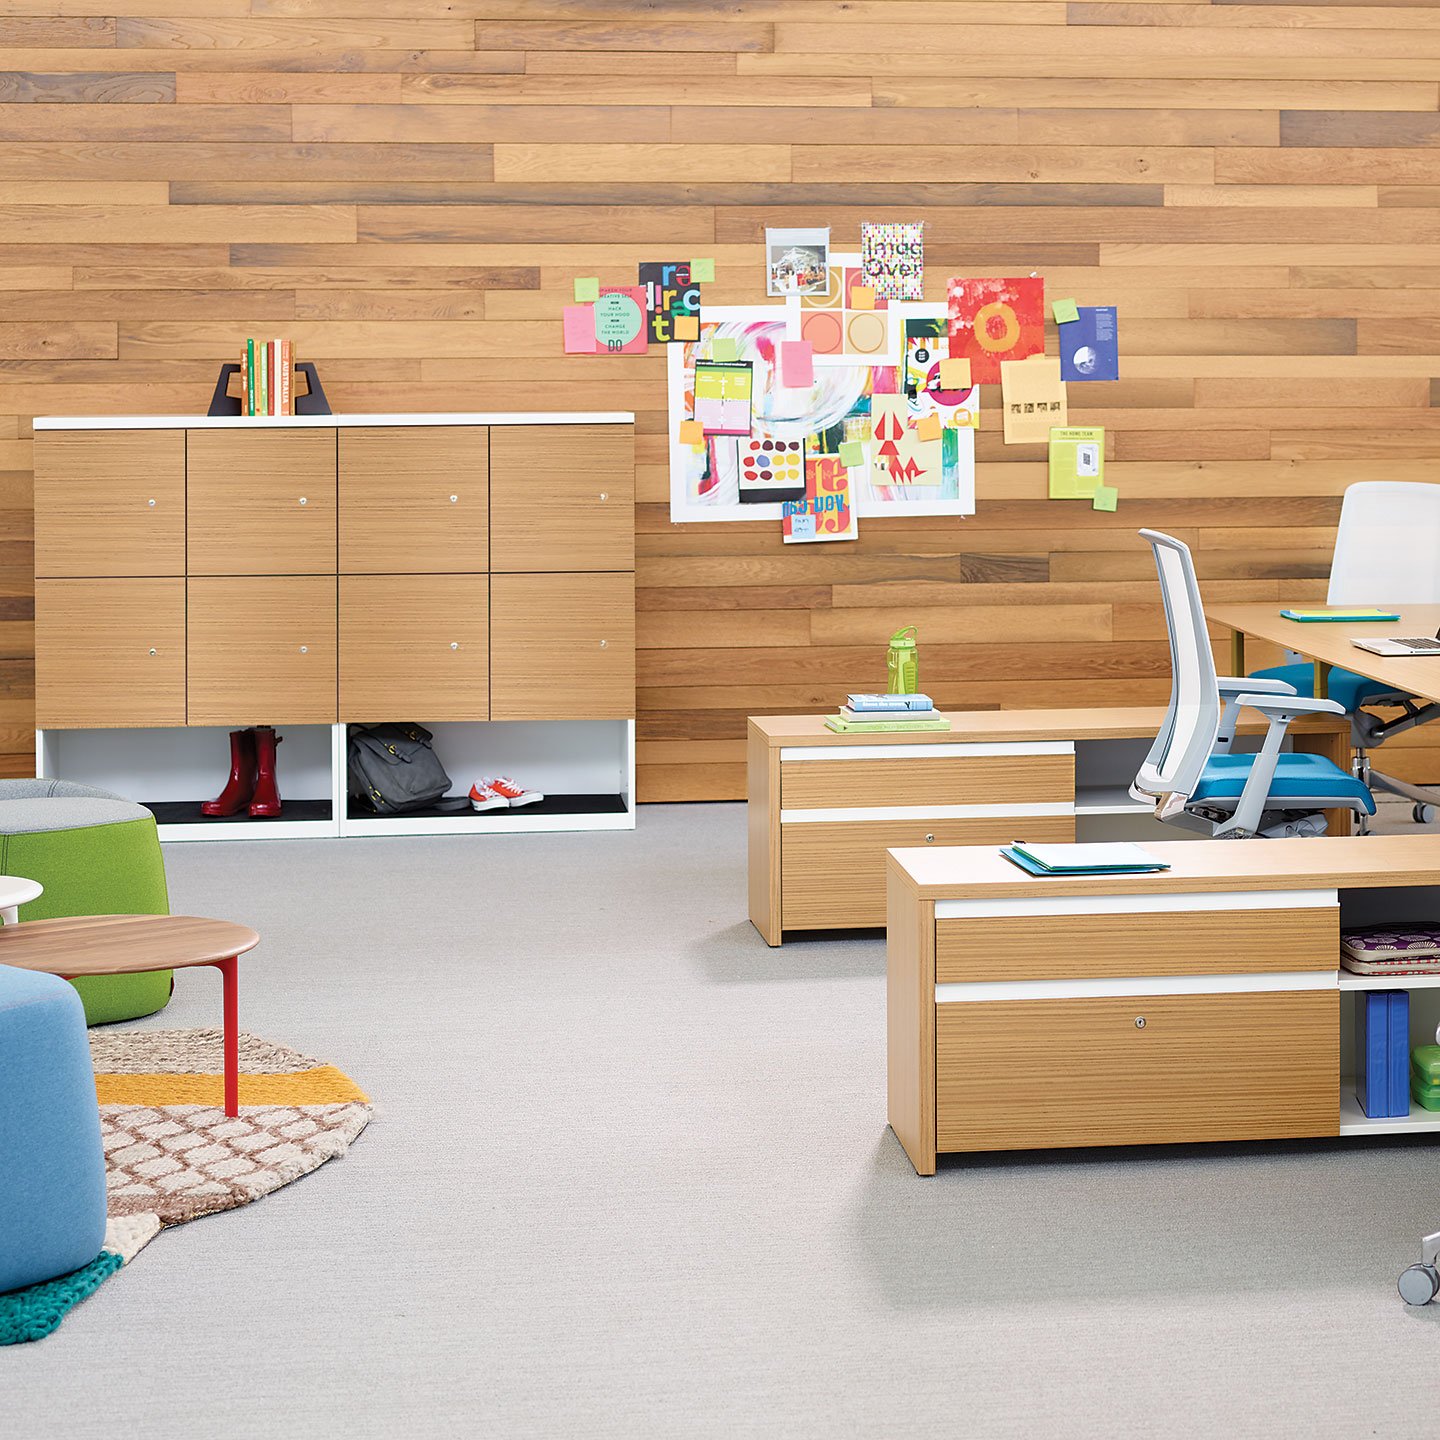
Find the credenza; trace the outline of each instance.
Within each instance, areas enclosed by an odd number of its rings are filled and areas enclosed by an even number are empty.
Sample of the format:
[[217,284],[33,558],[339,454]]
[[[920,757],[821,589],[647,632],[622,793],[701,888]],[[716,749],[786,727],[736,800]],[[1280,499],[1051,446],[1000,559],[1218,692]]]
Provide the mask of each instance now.
[[[34,423],[37,773],[109,784],[154,807],[166,839],[626,827],[633,825],[634,685],[633,416],[604,413],[38,419]],[[430,814],[380,818],[354,810],[344,798],[346,725],[415,720],[436,732],[436,748],[462,795],[475,775],[509,773],[548,795],[544,805],[497,815]],[[224,780],[223,731],[252,724],[282,727],[281,782],[287,814],[269,822],[203,820],[197,803]]]
[[1440,976],[1354,975],[1339,965],[1340,929],[1436,915],[1440,894],[1440,836],[1418,834],[1245,841],[1146,842],[1145,849],[1171,866],[1153,874],[1033,878],[1004,859],[994,846],[894,849],[888,856],[887,996],[888,1122],[920,1175],[934,1174],[941,1153],[1440,1131],[1440,1115],[1413,1103],[1405,1117],[1368,1119],[1354,1097],[1354,1004],[1361,991],[1410,990],[1411,1044],[1432,1042],[1440,1012]]

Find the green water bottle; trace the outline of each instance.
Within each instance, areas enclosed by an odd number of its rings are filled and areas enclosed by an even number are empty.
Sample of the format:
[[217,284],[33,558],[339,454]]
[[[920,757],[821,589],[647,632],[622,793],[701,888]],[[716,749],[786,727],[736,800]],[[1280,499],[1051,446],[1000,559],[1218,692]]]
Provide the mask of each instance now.
[[898,631],[890,638],[887,656],[887,689],[895,694],[912,694],[918,692],[918,653],[915,626],[907,626]]

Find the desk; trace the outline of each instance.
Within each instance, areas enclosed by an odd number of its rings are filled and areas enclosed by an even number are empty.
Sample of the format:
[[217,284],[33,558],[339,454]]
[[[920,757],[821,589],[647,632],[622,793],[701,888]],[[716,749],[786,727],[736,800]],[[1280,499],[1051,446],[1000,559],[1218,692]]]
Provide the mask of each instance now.
[[[1351,638],[1433,635],[1440,626],[1440,605],[1413,605],[1390,607],[1400,613],[1400,621],[1359,623],[1337,622],[1305,623],[1287,620],[1279,614],[1282,604],[1273,603],[1205,606],[1206,619],[1232,629],[1232,675],[1245,675],[1245,636],[1253,636],[1309,657],[1316,667],[1316,697],[1325,697],[1329,669],[1339,667],[1385,684],[1392,684],[1397,691],[1440,703],[1440,656],[1384,658],[1353,647]],[[1315,602],[1303,602],[1310,609]]]
[[1146,843],[1146,849],[1172,866],[1163,874],[1033,878],[1004,860],[993,846],[897,849],[887,855],[887,1030],[889,1123],[921,1176],[935,1173],[936,1153],[1440,1131],[1440,1115],[1413,1105],[1407,1118],[1367,1120],[1354,1100],[1350,1075],[1353,993],[1401,987],[1411,991],[1412,1044],[1432,1038],[1440,1007],[1440,976],[1362,977],[1339,969],[1339,927],[1440,914],[1440,835]]

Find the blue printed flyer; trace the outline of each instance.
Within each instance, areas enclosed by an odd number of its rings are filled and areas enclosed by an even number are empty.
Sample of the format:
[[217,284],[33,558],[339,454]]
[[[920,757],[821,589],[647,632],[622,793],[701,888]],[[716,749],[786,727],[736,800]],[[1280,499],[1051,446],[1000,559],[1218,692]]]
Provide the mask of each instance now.
[[1118,323],[1116,306],[1078,307],[1078,319],[1058,326],[1062,382],[1113,381],[1119,378],[1118,349]]

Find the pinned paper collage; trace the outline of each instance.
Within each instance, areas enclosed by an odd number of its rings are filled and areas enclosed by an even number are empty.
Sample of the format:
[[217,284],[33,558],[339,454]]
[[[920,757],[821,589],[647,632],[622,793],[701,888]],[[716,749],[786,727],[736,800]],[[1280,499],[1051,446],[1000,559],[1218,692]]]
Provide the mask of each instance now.
[[699,331],[700,283],[714,279],[714,259],[683,260],[639,263],[636,286],[601,286],[598,277],[577,277],[573,283],[574,304],[563,307],[563,341],[566,354],[645,354],[650,343],[667,344],[697,339]]

